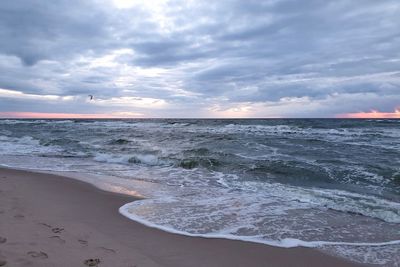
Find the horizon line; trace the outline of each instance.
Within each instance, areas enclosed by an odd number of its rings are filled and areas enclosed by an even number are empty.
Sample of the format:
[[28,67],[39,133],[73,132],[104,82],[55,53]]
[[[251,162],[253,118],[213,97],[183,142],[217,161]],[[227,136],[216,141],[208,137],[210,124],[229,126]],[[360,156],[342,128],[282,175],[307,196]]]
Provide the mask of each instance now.
[[0,119],[59,119],[57,120],[66,119],[137,119],[400,119],[400,110],[397,109],[393,112],[381,112],[374,110],[368,112],[346,113],[333,115],[335,116],[315,117],[311,116],[297,117],[262,116],[246,117],[150,117],[145,117],[144,114],[131,112],[94,113],[68,113],[24,112],[0,112]]

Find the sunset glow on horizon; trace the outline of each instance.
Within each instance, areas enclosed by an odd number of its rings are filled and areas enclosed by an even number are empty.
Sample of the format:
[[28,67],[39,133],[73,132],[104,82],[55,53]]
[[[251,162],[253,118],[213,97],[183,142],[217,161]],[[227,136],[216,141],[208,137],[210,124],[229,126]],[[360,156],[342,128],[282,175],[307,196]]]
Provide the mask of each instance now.
[[363,112],[353,113],[341,114],[336,117],[338,118],[357,118],[364,119],[362,118],[369,119],[367,118],[386,119],[390,119],[399,118],[400,120],[400,108],[398,108],[393,112],[380,112],[376,110],[372,110],[369,112]]

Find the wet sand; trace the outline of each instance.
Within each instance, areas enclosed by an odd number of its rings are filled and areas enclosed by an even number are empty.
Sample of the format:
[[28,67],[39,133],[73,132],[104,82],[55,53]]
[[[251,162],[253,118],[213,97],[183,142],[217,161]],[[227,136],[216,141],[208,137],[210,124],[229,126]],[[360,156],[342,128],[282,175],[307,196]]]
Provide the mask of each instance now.
[[38,266],[42,267],[53,266],[69,267],[74,266],[136,267],[165,266],[177,267],[202,266],[247,266],[283,266],[309,267],[316,266],[362,266],[320,252],[314,249],[302,248],[283,249],[254,243],[221,239],[210,239],[177,235],[144,226],[128,219],[118,213],[118,208],[124,204],[136,200],[132,197],[103,191],[89,184],[72,179],[56,175],[0,168],[0,266]]

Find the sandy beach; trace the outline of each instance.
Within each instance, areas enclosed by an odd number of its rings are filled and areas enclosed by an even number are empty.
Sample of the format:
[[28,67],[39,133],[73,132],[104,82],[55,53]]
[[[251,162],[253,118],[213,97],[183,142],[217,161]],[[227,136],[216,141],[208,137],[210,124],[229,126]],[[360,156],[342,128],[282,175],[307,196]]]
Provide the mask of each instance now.
[[332,256],[326,255],[314,249],[301,248],[285,249],[247,242],[218,239],[192,238],[168,233],[141,225],[118,214],[118,208],[127,202],[134,201],[133,197],[102,191],[91,185],[61,176],[1,168],[0,173],[0,266],[38,266],[42,267],[53,266],[113,266],[118,267],[183,266],[339,266],[362,266]]

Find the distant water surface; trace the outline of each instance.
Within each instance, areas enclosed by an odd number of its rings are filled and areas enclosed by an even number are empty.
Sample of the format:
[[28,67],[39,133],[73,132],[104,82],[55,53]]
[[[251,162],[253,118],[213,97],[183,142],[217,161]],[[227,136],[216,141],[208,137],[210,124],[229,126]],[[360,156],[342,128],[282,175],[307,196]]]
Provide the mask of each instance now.
[[181,234],[246,240],[284,247],[303,246],[316,247],[329,253],[337,254],[361,262],[395,267],[400,261],[400,120],[281,119],[267,120],[251,120],[150,119],[146,120],[0,120],[0,165],[48,171],[77,172],[101,175],[109,178],[95,181],[107,185],[110,190],[135,190],[147,199],[127,204],[119,209],[122,214],[132,219],[154,227]]

